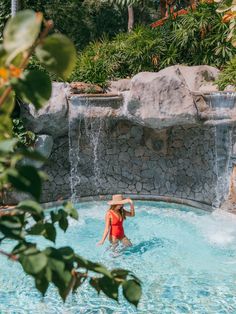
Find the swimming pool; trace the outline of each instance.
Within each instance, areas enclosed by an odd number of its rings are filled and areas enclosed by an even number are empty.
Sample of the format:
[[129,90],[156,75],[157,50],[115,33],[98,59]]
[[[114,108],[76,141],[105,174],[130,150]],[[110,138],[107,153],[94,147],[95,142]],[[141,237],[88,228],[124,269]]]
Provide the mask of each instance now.
[[[101,247],[95,245],[102,237],[104,226],[104,217],[107,206],[103,201],[77,204],[80,217],[78,222],[71,220],[70,227],[65,234],[59,231],[56,246],[70,245],[79,254],[92,260],[100,262],[111,268],[125,268],[131,270],[143,281],[143,295],[137,310],[131,305],[127,303],[121,295],[120,304],[101,294],[100,298],[88,284],[83,285],[74,295],[70,295],[64,305],[60,299],[55,288],[50,287],[44,299],[34,287],[33,279],[23,273],[21,266],[2,257],[0,261],[0,313],[16,314],[31,313],[61,313],[65,314],[84,313],[111,313],[115,314],[128,313],[150,313],[167,314],[192,313],[201,314],[205,313],[216,314],[236,313],[236,216],[224,212],[218,211],[211,213],[175,204],[151,202],[135,202],[136,216],[125,221],[125,233],[133,241],[133,246],[126,251],[113,253],[107,249],[108,243]],[[52,244],[38,236],[40,247]],[[4,244],[5,248],[10,247],[12,243],[8,242]]]

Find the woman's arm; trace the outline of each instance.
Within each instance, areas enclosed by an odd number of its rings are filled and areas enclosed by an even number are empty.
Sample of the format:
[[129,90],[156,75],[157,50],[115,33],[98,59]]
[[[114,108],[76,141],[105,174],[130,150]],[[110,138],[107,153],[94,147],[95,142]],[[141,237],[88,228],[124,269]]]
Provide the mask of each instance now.
[[99,241],[98,244],[98,245],[102,245],[104,243],[109,232],[110,226],[110,214],[108,211],[105,218],[105,227],[104,232],[102,238],[103,239]]
[[133,202],[130,198],[129,201],[130,207],[130,211],[128,211],[124,210],[125,216],[134,217],[135,215],[135,211]]

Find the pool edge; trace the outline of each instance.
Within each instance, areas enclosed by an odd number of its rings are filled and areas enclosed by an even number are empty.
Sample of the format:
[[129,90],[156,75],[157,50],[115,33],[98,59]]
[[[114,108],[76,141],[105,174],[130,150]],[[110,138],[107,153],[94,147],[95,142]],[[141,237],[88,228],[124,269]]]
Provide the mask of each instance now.
[[[147,195],[139,194],[140,195],[132,194],[123,194],[124,197],[129,197],[133,199],[133,200],[142,201],[152,201],[172,203],[180,204],[189,206],[195,208],[201,209],[210,212],[214,211],[213,210],[212,206],[197,201],[186,199],[179,198],[168,196]],[[76,203],[80,202],[99,201],[105,201],[111,199],[112,195],[100,195],[96,196],[89,196],[81,197],[74,201]],[[67,199],[63,200],[61,200],[50,202],[40,204],[45,208],[54,207],[62,205],[65,202],[69,200]]]

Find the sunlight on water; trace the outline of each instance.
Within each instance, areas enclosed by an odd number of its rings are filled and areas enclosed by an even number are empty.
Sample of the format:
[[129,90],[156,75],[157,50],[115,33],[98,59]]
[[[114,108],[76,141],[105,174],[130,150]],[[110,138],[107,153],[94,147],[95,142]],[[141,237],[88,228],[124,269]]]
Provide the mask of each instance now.
[[[143,313],[172,314],[192,313],[201,314],[206,313],[213,314],[236,313],[236,216],[218,210],[212,213],[173,204],[149,202],[136,202],[136,217],[125,220],[125,234],[133,241],[133,246],[124,251],[121,247],[114,252],[108,249],[109,243],[101,247],[95,246],[102,236],[104,225],[104,216],[108,206],[102,202],[92,202],[77,205],[80,217],[79,221],[70,220],[70,227],[66,234],[58,230],[57,246],[70,245],[79,254],[92,260],[100,262],[111,268],[124,268],[132,270],[143,282],[143,296],[137,310],[126,302],[122,296],[119,304],[102,295],[98,296],[95,291],[86,284],[74,295],[69,296],[65,304],[59,298],[55,288],[51,286],[45,298],[42,298],[34,287],[33,280],[24,274],[19,266],[1,257],[0,266],[0,313],[61,313],[65,314],[84,313],[111,313],[115,314],[128,313]],[[39,238],[39,244],[41,248],[52,243]],[[5,248],[10,247],[12,243],[6,242]]]

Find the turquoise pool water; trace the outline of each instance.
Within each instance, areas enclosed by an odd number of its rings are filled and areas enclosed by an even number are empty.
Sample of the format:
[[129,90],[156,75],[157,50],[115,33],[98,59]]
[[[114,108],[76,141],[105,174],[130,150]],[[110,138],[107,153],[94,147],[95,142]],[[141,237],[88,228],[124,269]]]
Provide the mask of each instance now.
[[[178,205],[164,203],[146,202],[136,202],[136,217],[126,219],[125,224],[126,235],[132,240],[134,246],[125,252],[116,255],[107,250],[108,242],[102,247],[95,246],[102,236],[104,225],[104,215],[107,208],[106,204],[102,202],[80,203],[78,209],[80,217],[79,223],[71,220],[70,227],[66,233],[60,232],[56,246],[70,245],[82,256],[104,263],[107,267],[112,268],[120,267],[132,270],[143,281],[143,296],[137,310],[121,297],[120,305],[103,295],[99,297],[95,291],[86,284],[74,295],[70,296],[64,305],[60,299],[54,287],[50,287],[44,299],[35,289],[32,278],[25,275],[18,264],[10,261],[1,256],[0,261],[0,313],[12,313],[16,314],[27,313],[51,314],[56,313],[70,314],[79,313],[111,313],[115,314],[128,313],[149,313],[168,314],[187,313],[202,314],[206,313],[217,314],[236,313],[236,216],[219,211],[210,213]],[[38,242],[42,247],[51,243],[39,237]],[[5,248],[10,247],[11,243],[4,243]]]

